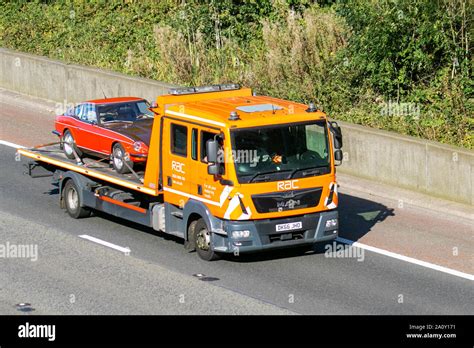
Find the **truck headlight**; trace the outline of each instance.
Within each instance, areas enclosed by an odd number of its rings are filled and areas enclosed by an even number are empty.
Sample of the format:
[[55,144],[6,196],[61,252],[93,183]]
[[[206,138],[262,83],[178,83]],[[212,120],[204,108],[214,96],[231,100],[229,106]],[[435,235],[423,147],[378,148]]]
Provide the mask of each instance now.
[[326,220],[325,226],[327,230],[328,229],[329,229],[337,227],[338,223],[338,219],[336,218],[332,219],[330,219]]
[[248,238],[250,235],[250,231],[248,230],[243,230],[241,231],[232,231],[232,238],[238,239],[239,238]]

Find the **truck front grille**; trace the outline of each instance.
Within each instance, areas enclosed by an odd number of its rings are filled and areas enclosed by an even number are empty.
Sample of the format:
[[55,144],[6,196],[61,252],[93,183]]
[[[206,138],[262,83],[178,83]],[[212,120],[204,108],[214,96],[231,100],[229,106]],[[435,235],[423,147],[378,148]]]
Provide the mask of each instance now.
[[263,213],[278,212],[297,209],[307,208],[317,206],[320,200],[322,192],[322,187],[317,188],[305,189],[273,193],[252,195],[253,202],[258,213]]

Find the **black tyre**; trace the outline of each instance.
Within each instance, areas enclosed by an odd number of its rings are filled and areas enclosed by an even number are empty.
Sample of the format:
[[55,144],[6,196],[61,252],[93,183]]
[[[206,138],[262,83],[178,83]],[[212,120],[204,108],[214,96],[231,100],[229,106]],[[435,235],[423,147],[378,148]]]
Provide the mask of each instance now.
[[64,153],[68,159],[76,159],[74,154],[74,150],[78,156],[81,156],[81,153],[77,147],[75,140],[72,134],[69,130],[66,130],[63,135],[62,138],[62,148]]
[[112,163],[113,167],[118,173],[123,174],[130,173],[130,169],[133,169],[133,163],[130,159],[126,159],[126,153],[123,147],[120,143],[118,143],[113,146],[112,153]]
[[67,212],[71,217],[76,219],[90,216],[91,210],[80,206],[82,204],[78,189],[75,184],[73,180],[68,180],[65,185],[63,189],[63,198]]
[[200,258],[206,261],[210,261],[218,259],[220,257],[219,254],[212,250],[211,245],[211,233],[208,229],[207,225],[203,219],[200,219],[190,224],[189,228],[190,236],[194,242],[195,248]]

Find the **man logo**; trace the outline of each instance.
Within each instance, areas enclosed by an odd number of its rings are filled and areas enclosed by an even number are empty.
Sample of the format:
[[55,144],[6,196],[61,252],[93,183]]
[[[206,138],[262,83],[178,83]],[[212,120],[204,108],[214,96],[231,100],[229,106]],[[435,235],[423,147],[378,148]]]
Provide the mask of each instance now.
[[295,197],[295,195],[294,191],[289,191],[282,194],[283,199],[284,198],[287,199],[291,199]]

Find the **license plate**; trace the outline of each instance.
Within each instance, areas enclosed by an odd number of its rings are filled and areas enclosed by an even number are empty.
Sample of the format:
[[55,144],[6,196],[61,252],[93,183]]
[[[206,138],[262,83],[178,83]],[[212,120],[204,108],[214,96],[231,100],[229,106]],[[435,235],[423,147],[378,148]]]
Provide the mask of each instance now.
[[295,222],[283,224],[280,224],[276,225],[276,231],[278,232],[283,231],[287,231],[301,229],[302,227],[302,223],[301,221],[299,222]]

